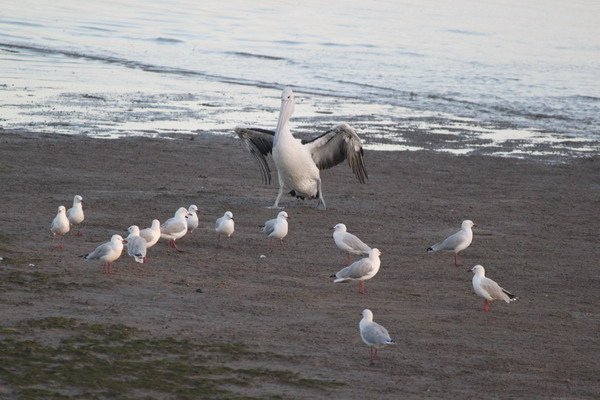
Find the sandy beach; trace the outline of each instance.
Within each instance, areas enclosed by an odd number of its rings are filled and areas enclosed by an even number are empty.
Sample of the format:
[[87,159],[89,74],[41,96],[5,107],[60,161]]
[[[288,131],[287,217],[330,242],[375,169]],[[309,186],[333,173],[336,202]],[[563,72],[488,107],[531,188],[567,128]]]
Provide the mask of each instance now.
[[[431,152],[364,152],[370,180],[359,186],[346,164],[321,173],[328,211],[317,211],[315,202],[285,198],[282,203],[291,218],[287,246],[270,249],[258,226],[277,213],[265,207],[273,203],[278,188],[261,184],[258,166],[234,136],[189,135],[161,139],[131,138],[112,140],[0,130],[0,203],[2,212],[0,238],[0,397],[9,399],[108,398],[194,399],[205,398],[391,399],[406,398],[600,398],[599,241],[600,158],[596,156],[559,163],[480,156],[457,156]],[[185,253],[170,252],[162,241],[149,250],[147,266],[131,266],[125,255],[114,264],[115,275],[103,275],[101,262],[86,262],[79,257],[133,224],[148,227],[153,219],[166,220],[179,206],[199,205],[200,228],[177,242]],[[329,276],[341,268],[344,257],[335,247],[329,229],[338,222],[383,253],[380,273],[366,284],[366,295],[358,295],[355,284],[333,284]],[[64,250],[51,249],[49,225],[60,204],[70,207],[74,194],[83,195],[86,218],[83,236],[67,235]],[[488,275],[520,298],[512,304],[494,302],[489,313],[480,312],[483,301],[473,293],[468,267],[482,263]],[[369,308],[398,344],[381,350],[378,364],[369,366],[369,350],[360,340],[358,325],[362,309]],[[476,222],[473,244],[462,254],[463,266],[455,269],[451,254],[427,254],[425,248],[457,230],[464,218]],[[214,220],[229,209],[235,216],[236,234],[215,259]]]

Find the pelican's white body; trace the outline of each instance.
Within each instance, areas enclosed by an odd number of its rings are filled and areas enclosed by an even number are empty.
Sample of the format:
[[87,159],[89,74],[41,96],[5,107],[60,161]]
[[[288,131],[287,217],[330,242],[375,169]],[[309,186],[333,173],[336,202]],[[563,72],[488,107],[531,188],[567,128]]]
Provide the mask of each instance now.
[[318,182],[320,178],[320,173],[307,147],[302,144],[300,140],[293,137],[286,124],[284,128],[276,133],[278,136],[273,148],[273,159],[277,168],[278,173],[279,185],[289,188],[293,188],[298,196],[310,198],[317,197],[318,191]]

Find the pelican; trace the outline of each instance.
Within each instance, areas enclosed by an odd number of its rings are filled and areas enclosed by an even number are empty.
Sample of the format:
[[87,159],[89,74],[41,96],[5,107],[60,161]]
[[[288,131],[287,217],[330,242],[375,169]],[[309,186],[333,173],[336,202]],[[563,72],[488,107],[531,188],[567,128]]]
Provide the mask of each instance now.
[[281,107],[277,126],[275,131],[256,128],[245,128],[239,127],[234,130],[244,142],[248,150],[255,158],[259,164],[264,184],[271,184],[271,172],[266,159],[267,155],[271,152],[278,173],[279,191],[276,200],[271,208],[279,208],[279,202],[286,188],[290,190],[291,195],[300,198],[319,198],[317,208],[325,210],[326,206],[323,196],[321,179],[319,171],[330,168],[346,160],[360,183],[364,183],[368,177],[363,158],[363,150],[361,140],[352,128],[346,124],[339,125],[312,140],[302,140],[294,138],[289,129],[289,120],[294,111],[294,94],[291,88],[285,88],[282,94]]

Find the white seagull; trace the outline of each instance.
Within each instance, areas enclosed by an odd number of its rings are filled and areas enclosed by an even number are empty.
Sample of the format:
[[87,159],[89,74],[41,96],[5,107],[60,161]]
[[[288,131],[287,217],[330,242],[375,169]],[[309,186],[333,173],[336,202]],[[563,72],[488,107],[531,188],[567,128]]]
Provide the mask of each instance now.
[[334,231],[333,238],[338,249],[348,254],[343,264],[347,265],[350,261],[352,255],[368,255],[371,250],[371,248],[354,235],[347,232],[346,224],[338,223],[332,228]]
[[[68,209],[66,214],[69,221],[72,225],[77,225],[81,224],[84,220],[84,214],[82,205],[83,201],[82,196],[76,195],[73,200],[73,204],[71,208]],[[81,236],[81,232],[79,229],[76,236]]]
[[467,248],[471,244],[473,237],[472,228],[476,225],[470,220],[464,220],[461,226],[461,230],[442,241],[428,248],[426,252],[449,251],[454,252],[454,263],[456,267],[461,266],[458,262],[458,253]]
[[161,232],[160,237],[167,240],[167,244],[169,247],[173,247],[178,251],[182,251],[176,246],[175,240],[179,239],[187,233],[188,229],[186,218],[189,214],[187,210],[183,207],[180,207],[176,212],[174,216],[163,223],[160,227]]
[[99,246],[92,252],[86,255],[82,256],[85,260],[91,260],[98,259],[104,261],[104,273],[109,274],[111,273],[111,267],[113,262],[119,258],[122,252],[124,243],[127,243],[120,235],[116,234],[112,236],[110,241]]
[[197,213],[199,208],[195,205],[190,205],[188,209],[188,216],[186,220],[188,226],[188,230],[190,233],[194,231],[199,225],[199,221]]
[[215,226],[215,230],[217,234],[217,251],[218,251],[221,235],[226,235],[229,240],[234,232],[234,220],[232,212],[228,211],[224,213],[224,215],[216,220]]
[[373,314],[371,310],[366,309],[362,311],[362,318],[359,324],[360,335],[363,341],[370,349],[370,363],[374,365],[374,359],[378,358],[378,349],[395,343],[391,338],[386,328],[373,321]]
[[380,268],[380,257],[382,253],[377,248],[373,248],[369,253],[369,257],[361,259],[342,269],[330,277],[335,278],[333,282],[336,283],[345,282],[353,280],[359,281],[358,290],[360,294],[365,294],[364,281],[370,279],[376,275]]
[[135,262],[144,263],[146,257],[147,249],[147,242],[144,238],[140,236],[140,230],[138,226],[132,224],[127,230],[129,234],[126,239],[128,252],[128,255],[134,258]]
[[147,243],[146,248],[149,248],[153,246],[157,243],[161,236],[160,222],[156,218],[152,222],[151,227],[140,230],[139,235],[146,240]]
[[288,223],[289,215],[284,211],[278,212],[277,218],[266,221],[263,228],[262,227],[262,232],[266,234],[268,238],[279,239],[282,245],[284,244],[283,239],[287,236],[288,230]]
[[326,209],[319,170],[328,169],[346,160],[360,183],[364,183],[368,177],[363,158],[363,150],[361,140],[353,129],[346,124],[339,125],[312,140],[302,140],[294,138],[290,131],[288,122],[294,111],[294,94],[291,88],[284,88],[282,95],[282,102],[276,130],[272,131],[258,128],[236,128],[235,131],[258,162],[264,183],[269,185],[271,181],[271,172],[266,157],[271,152],[278,173],[279,191],[276,200],[271,208],[277,208],[286,187],[291,195],[300,198],[319,198],[317,208]]
[[56,247],[64,248],[63,236],[70,231],[70,224],[68,219],[66,215],[66,208],[62,205],[58,207],[57,214],[53,220],[51,224],[50,229],[52,233],[52,238],[53,244],[57,235],[61,237],[61,243]]
[[480,265],[476,265],[470,270],[474,275],[472,281],[473,287],[476,294],[484,298],[483,312],[488,312],[490,303],[494,300],[502,300],[509,304],[512,301],[516,301],[517,297],[501,287],[494,281],[486,277],[485,276],[485,271],[484,267]]

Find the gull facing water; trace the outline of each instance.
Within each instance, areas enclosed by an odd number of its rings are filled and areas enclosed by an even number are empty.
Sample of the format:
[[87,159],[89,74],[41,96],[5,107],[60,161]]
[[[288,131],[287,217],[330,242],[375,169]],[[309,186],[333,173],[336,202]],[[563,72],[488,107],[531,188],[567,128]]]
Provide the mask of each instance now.
[[362,318],[359,324],[360,335],[363,341],[370,349],[370,364],[374,364],[374,360],[378,358],[378,349],[395,343],[391,338],[386,328],[373,321],[373,314],[371,310],[365,309],[362,313]]
[[461,230],[442,241],[428,248],[426,252],[449,251],[454,252],[454,263],[456,267],[460,266],[458,259],[458,253],[467,248],[471,244],[473,237],[472,228],[476,225],[470,220],[464,220],[461,225]]
[[[68,209],[66,214],[69,221],[71,225],[77,225],[81,224],[84,220],[84,213],[82,205],[83,201],[82,196],[76,195],[73,200],[73,204],[71,208]],[[79,229],[76,235],[81,236],[81,232]]]
[[218,251],[221,235],[225,235],[229,240],[234,231],[234,220],[232,212],[228,211],[224,213],[224,215],[216,220],[215,226],[215,230],[217,234],[217,251]]
[[345,282],[355,280],[359,282],[358,289],[359,293],[365,294],[364,281],[370,279],[376,275],[380,268],[380,257],[382,253],[376,248],[372,248],[368,257],[357,261],[339,271],[330,278],[335,278],[333,282],[336,283]]
[[190,233],[194,231],[199,225],[199,219],[197,214],[198,208],[196,205],[190,205],[188,209],[188,215],[186,219],[188,227],[188,230]]
[[129,234],[126,239],[128,252],[128,255],[134,258],[134,261],[140,263],[144,263],[146,257],[147,249],[147,243],[145,239],[140,236],[140,230],[138,226],[132,224],[127,230]]
[[259,164],[264,184],[271,184],[271,172],[266,158],[271,152],[278,173],[279,191],[272,208],[279,208],[279,202],[285,190],[290,190],[291,195],[300,198],[320,199],[316,207],[326,209],[319,170],[328,169],[346,160],[360,183],[364,183],[368,177],[363,158],[362,142],[354,130],[346,124],[342,124],[309,141],[294,138],[289,129],[289,120],[294,110],[294,94],[291,88],[285,88],[283,92],[280,112],[276,130],[272,131],[258,128],[236,128],[235,131],[244,142],[247,148]]
[[476,265],[470,270],[474,275],[472,281],[473,287],[476,294],[484,298],[483,312],[488,312],[490,303],[495,300],[502,300],[508,303],[518,300],[516,296],[501,287],[494,281],[486,277],[485,276],[485,271],[484,267],[480,265]]

